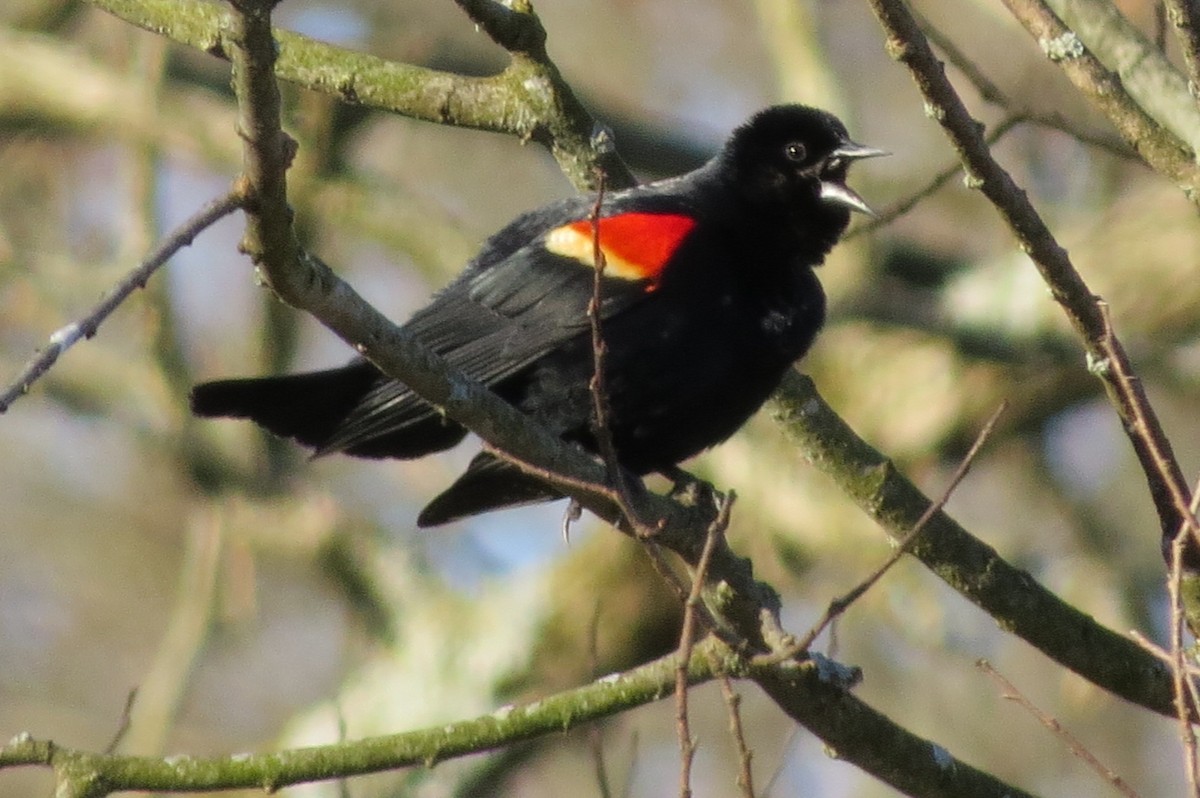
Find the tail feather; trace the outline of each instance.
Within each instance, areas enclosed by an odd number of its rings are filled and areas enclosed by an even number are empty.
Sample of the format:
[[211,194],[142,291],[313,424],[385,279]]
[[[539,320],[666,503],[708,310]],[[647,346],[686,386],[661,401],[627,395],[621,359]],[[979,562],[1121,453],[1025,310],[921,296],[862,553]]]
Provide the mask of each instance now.
[[368,361],[356,361],[344,367],[316,372],[272,377],[222,380],[201,384],[193,389],[190,399],[192,412],[201,417],[229,417],[250,419],[274,434],[292,439],[317,450],[317,455],[340,451],[360,457],[409,459],[451,447],[465,436],[465,428],[443,418],[430,408],[428,413],[410,413],[399,425],[384,429],[376,436],[351,436],[352,444],[339,445],[335,442],[347,440],[346,423],[367,396],[386,378]]
[[471,462],[467,470],[448,488],[432,500],[418,516],[417,525],[423,528],[441,525],[462,518],[498,509],[544,502],[562,498],[562,493],[535,477],[529,475],[487,453],[479,453]]

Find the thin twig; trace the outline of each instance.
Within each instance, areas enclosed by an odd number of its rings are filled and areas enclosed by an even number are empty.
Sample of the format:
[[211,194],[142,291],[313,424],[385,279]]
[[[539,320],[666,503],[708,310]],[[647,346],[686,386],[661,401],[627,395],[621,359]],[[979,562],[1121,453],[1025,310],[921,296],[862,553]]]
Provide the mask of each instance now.
[[795,657],[808,649],[823,630],[880,580],[904,555],[931,519],[941,511],[967,473],[1007,406],[1007,402],[1002,402],[985,423],[976,437],[972,445],[956,469],[947,486],[937,500],[930,504],[907,533],[897,542],[891,555],[877,568],[849,592],[831,601],[820,619],[803,637],[785,648],[756,660],[756,662],[778,662]]
[[[1136,629],[1131,629],[1129,634],[1132,639],[1139,644],[1139,646],[1162,662],[1165,665],[1170,666],[1172,662],[1172,656],[1170,652],[1155,643],[1146,637],[1143,633]],[[1200,668],[1193,664],[1188,664],[1188,675],[1194,678],[1200,677]]]
[[[605,176],[599,172],[596,177],[598,188],[589,219],[592,234],[593,276],[592,295],[587,306],[593,357],[593,374],[588,386],[593,406],[593,431],[619,510],[629,524],[636,537],[644,543],[654,568],[666,582],[685,602],[685,618],[690,604],[689,593],[666,562],[654,538],[658,528],[645,522],[635,508],[627,473],[620,462],[611,431],[605,376],[605,363],[607,348],[603,335],[601,312],[603,297],[603,277],[608,263],[602,246],[600,223],[605,195]],[[705,607],[700,607],[709,626],[715,626]],[[713,524],[720,522],[721,517],[719,513]]]
[[1122,778],[1104,764],[1096,757],[1054,717],[1044,712],[1025,696],[1005,677],[1001,674],[986,660],[980,659],[976,664],[978,668],[997,682],[1003,691],[1002,697],[1015,702],[1026,710],[1048,729],[1065,743],[1072,754],[1081,759],[1126,798],[1139,798],[1137,792]]
[[138,691],[136,687],[128,692],[120,717],[116,731],[107,746],[103,749],[103,753],[107,754],[111,754],[115,753],[122,740],[125,736],[131,726],[132,710],[137,697]]
[[801,731],[802,727],[796,726],[791,732],[782,747],[779,761],[777,765],[774,769],[763,790],[762,794],[762,798],[769,798],[783,773],[788,761],[789,753]]
[[633,729],[630,736],[629,751],[629,764],[619,798],[631,798],[634,779],[636,772],[638,761],[639,744],[640,740],[637,729]]
[[91,310],[82,318],[55,331],[49,338],[49,346],[37,353],[26,365],[10,386],[0,394],[0,414],[4,414],[15,400],[27,393],[34,382],[48,372],[63,353],[78,341],[93,337],[102,323],[136,290],[144,287],[151,276],[177,252],[192,243],[198,234],[220,219],[243,206],[247,197],[238,186],[223,196],[208,203],[159,242],[146,258],[113,287],[111,291]]
[[702,609],[702,594],[712,553],[728,525],[734,494],[730,493],[722,498],[717,517],[708,528],[703,548],[693,577],[691,589],[684,605],[684,613],[678,651],[675,691],[677,729],[681,753],[680,774],[680,798],[689,798],[692,794],[690,783],[690,774],[695,751],[695,742],[691,735],[688,710],[689,665],[694,644],[698,616]]
[[[1197,740],[1192,721],[1200,707],[1196,701],[1196,685],[1189,677],[1184,642],[1184,631],[1187,620],[1182,594],[1182,587],[1184,576],[1184,562],[1189,550],[1195,551],[1195,538],[1188,530],[1196,525],[1186,523],[1181,525],[1171,542],[1167,586],[1170,608],[1170,663],[1180,738],[1184,751],[1184,759],[1190,794],[1195,798],[1200,798],[1200,776],[1197,771],[1198,761]],[[1200,485],[1194,490],[1188,510],[1190,518],[1194,519],[1200,503]]]
[[[867,222],[856,225],[844,238],[848,239],[872,232],[891,223],[912,210],[922,201],[935,193],[947,184],[956,176],[962,173],[963,167],[961,161],[956,161],[938,172],[926,185],[898,201]],[[1017,116],[1011,116],[994,127],[988,135],[986,140],[989,146],[993,144],[1025,120]]]
[[[612,794],[605,754],[604,724],[591,724],[588,729],[589,744],[595,777],[600,798],[612,798]],[[602,605],[597,601],[594,605],[587,629],[587,649],[589,668],[592,678],[599,678],[598,667],[599,660],[598,643],[598,636]]]
[[593,286],[587,309],[590,328],[593,359],[593,374],[588,386],[593,406],[593,431],[599,451],[607,469],[609,481],[615,488],[621,511],[639,538],[647,539],[653,536],[655,528],[644,522],[634,508],[626,473],[619,460],[610,425],[605,369],[607,346],[603,337],[602,322],[603,280],[607,262],[602,246],[600,222],[602,215],[606,181],[604,173],[598,172],[596,176],[597,187],[596,198],[588,219],[591,226],[593,263]]
[[603,482],[594,482],[575,478],[559,472],[543,468],[526,461],[504,449],[484,441],[480,449],[515,467],[527,474],[538,478],[550,484],[579,493],[585,493],[601,498],[615,506],[619,504],[620,499],[615,489]]
[[1200,785],[1197,778],[1197,739],[1190,720],[1196,707],[1191,704],[1188,690],[1183,635],[1185,621],[1180,591],[1183,575],[1183,561],[1187,536],[1182,529],[1170,546],[1170,564],[1167,586],[1171,611],[1170,628],[1170,646],[1172,679],[1174,690],[1180,742],[1183,747],[1185,770],[1190,795],[1194,798],[1200,797]]
[[609,423],[607,396],[604,370],[607,347],[603,337],[601,315],[604,273],[607,267],[607,260],[601,243],[600,222],[605,194],[605,177],[599,174],[595,201],[588,218],[591,227],[593,263],[593,280],[592,293],[586,309],[590,329],[593,361],[593,373],[588,385],[593,407],[593,431],[599,451],[608,471],[609,481],[616,486],[619,493],[623,493],[622,469],[618,459]]
[[1178,529],[1164,525],[1163,550],[1165,555],[1177,539],[1183,538],[1182,565],[1193,568],[1200,567],[1200,525],[1196,520],[1197,498],[1183,481],[1183,476],[1170,445],[1145,394],[1141,380],[1134,372],[1122,345],[1116,337],[1108,304],[1097,299],[1103,322],[1103,344],[1110,358],[1099,365],[1107,379],[1120,396],[1128,398],[1128,416],[1122,419],[1148,480],[1151,493],[1161,517],[1172,510],[1177,514],[1176,524]]
[[[1153,655],[1171,670],[1174,699],[1177,719],[1181,728],[1181,742],[1186,746],[1189,732],[1194,738],[1194,733],[1185,713],[1189,713],[1192,720],[1197,717],[1200,706],[1200,689],[1197,685],[1197,679],[1200,675],[1200,669],[1183,658],[1183,663],[1186,669],[1186,679],[1180,680],[1179,660],[1172,652],[1166,650],[1149,640],[1137,630],[1132,630],[1130,635],[1142,648]],[[1181,613],[1176,609],[1172,609],[1172,624],[1178,624]],[[1182,631],[1182,627],[1173,625],[1171,637],[1175,638],[1174,629]],[[1192,753],[1185,751],[1185,760],[1195,757]],[[1192,792],[1194,797],[1196,791],[1193,786]],[[1188,731],[1182,731],[1185,726]],[[1182,692],[1186,688],[1186,695]]]
[[747,744],[740,712],[741,696],[734,690],[731,680],[728,676],[724,675],[719,680],[728,709],[731,735],[734,741],[739,761],[739,772],[737,778],[737,784],[741,791],[744,798],[754,798],[752,770],[751,766],[753,755]]

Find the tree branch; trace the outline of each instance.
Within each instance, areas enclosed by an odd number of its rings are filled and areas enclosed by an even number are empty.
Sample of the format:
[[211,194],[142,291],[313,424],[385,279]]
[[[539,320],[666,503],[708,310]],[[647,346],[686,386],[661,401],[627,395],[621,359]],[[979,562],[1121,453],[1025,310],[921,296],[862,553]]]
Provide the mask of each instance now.
[[[673,691],[677,669],[674,653],[624,673],[599,679],[582,687],[549,696],[525,705],[503,707],[489,715],[415,731],[287,751],[206,758],[186,756],[162,758],[106,755],[68,748],[21,733],[0,748],[0,768],[36,765],[53,767],[60,781],[59,794],[82,795],[99,796],[124,790],[188,792],[249,788],[272,791],[288,785],[377,772],[412,766],[431,766],[437,762],[548,734],[560,732],[661,699]],[[694,683],[710,680],[720,673],[736,671],[737,662],[718,641],[711,639],[696,645],[686,672]]]
[[773,666],[752,670],[751,678],[789,715],[826,742],[833,756],[850,761],[908,795],[954,798],[1005,798],[1031,795],[956,759],[943,747],[910,733],[890,719],[858,700],[839,685],[837,676],[822,667],[822,659],[815,663],[790,669],[785,666]]
[[1118,77],[1122,88],[1167,130],[1187,144],[1193,152],[1200,152],[1200,108],[1189,90],[1188,81],[1169,60],[1163,48],[1148,40],[1121,12],[1111,0],[1047,0],[1047,4],[1064,24],[1077,34],[1090,52]]
[[[1171,539],[1184,524],[1197,534],[1194,516],[1189,512],[1190,489],[1183,478],[1169,442],[1132,369],[1120,340],[1114,334],[1102,301],[1092,293],[1025,194],[992,156],[982,133],[982,126],[971,117],[903,2],[899,0],[869,0],[887,35],[887,50],[908,67],[933,116],[938,121],[963,162],[968,178],[994,205],[1034,264],[1084,343],[1091,372],[1101,378],[1142,467],[1160,523],[1160,539],[1164,555]],[[1186,563],[1191,570],[1200,570],[1200,545],[1191,545]],[[1072,62],[1081,56],[1073,49],[1069,52]],[[1005,0],[1011,8],[1018,0]],[[1192,198],[1200,203],[1200,193]]]
[[[289,31],[275,30],[279,53],[274,68],[278,77],[306,88],[336,96],[345,102],[389,111],[428,121],[508,134],[547,145],[571,183],[579,189],[592,188],[597,168],[605,174],[610,188],[632,185],[635,180],[614,149],[597,133],[599,129],[542,49],[513,51],[510,66],[497,75],[476,78],[421,68],[339,48]],[[228,16],[221,6],[195,0],[88,0],[93,5],[139,27],[228,60],[233,48],[224,22]],[[473,9],[489,8],[488,14],[507,16],[519,13],[532,19],[521,24],[522,29],[541,28],[532,12],[498,11],[490,0],[478,0],[467,5]],[[525,37],[510,37],[490,21],[484,29],[495,28],[503,43],[525,48]]]
[[1042,0],[1004,0],[1005,5],[1035,39],[1049,59],[1057,64],[1080,92],[1105,114],[1123,138],[1154,170],[1179,186],[1194,204],[1200,205],[1200,172],[1188,146],[1143,109],[1141,105],[1126,91],[1120,79],[1106,68],[1084,45],[1076,33],[1068,28]]
[[10,385],[0,393],[0,414],[6,412],[13,402],[28,392],[30,386],[52,368],[62,354],[77,342],[94,336],[102,323],[136,290],[145,286],[150,277],[178,251],[191,244],[197,235],[221,218],[242,207],[246,199],[241,192],[235,189],[224,196],[208,203],[163,239],[140,264],[123,279],[90,311],[81,319],[57,330],[50,336],[49,345],[34,356]]
[[[935,513],[910,552],[943,581],[991,615],[1002,628],[1019,636],[1056,661],[1099,686],[1130,701],[1167,716],[1175,716],[1170,670],[1132,641],[1108,629],[1048,591],[1025,572],[1011,566],[990,547],[975,538],[944,512]],[[891,462],[859,437],[825,403],[808,377],[790,372],[774,399],[774,411],[786,434],[809,461],[835,480],[843,492],[881,526],[893,540],[901,540],[931,504],[929,499],[895,469]]]

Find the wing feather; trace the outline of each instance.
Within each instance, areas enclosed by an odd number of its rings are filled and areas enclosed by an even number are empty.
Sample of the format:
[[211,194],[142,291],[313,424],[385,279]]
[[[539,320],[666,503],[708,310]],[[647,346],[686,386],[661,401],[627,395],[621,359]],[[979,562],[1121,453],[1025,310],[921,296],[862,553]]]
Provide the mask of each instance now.
[[[502,260],[485,267],[472,268],[436,296],[431,304],[414,315],[404,328],[469,377],[490,386],[516,374],[547,353],[590,329],[586,311],[593,292],[594,271],[575,260],[548,252],[538,239]],[[320,454],[349,450],[419,423],[438,412],[399,381],[385,379],[371,388],[338,426],[320,450]],[[641,284],[624,279],[602,279],[601,319],[610,318],[648,296]]]

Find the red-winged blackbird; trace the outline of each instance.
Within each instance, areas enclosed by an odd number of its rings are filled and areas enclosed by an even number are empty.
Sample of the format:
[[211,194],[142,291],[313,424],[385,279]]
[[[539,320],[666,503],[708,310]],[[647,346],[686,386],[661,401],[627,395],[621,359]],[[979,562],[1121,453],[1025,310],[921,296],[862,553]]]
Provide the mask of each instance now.
[[[636,474],[673,470],[677,463],[731,436],[764,401],[792,363],[805,353],[824,320],[825,298],[814,271],[846,228],[851,210],[870,212],[863,200],[844,184],[851,161],[884,153],[853,143],[839,119],[820,110],[794,105],[765,109],[736,130],[714,160],[686,175],[604,195],[598,232],[605,257],[601,311],[609,429],[620,464]],[[404,326],[405,331],[562,437],[596,453],[590,381],[594,362],[587,306],[593,294],[593,196],[576,196],[524,214],[489,239],[465,271]],[[342,367],[313,373],[211,382],[195,387],[190,402],[196,415],[250,418],[272,432],[315,448],[317,455],[339,452],[370,458],[414,458],[452,447],[467,431],[362,358]],[[488,454],[479,453],[462,476],[423,510],[417,524],[431,526],[486,511],[562,497],[555,489]]]

